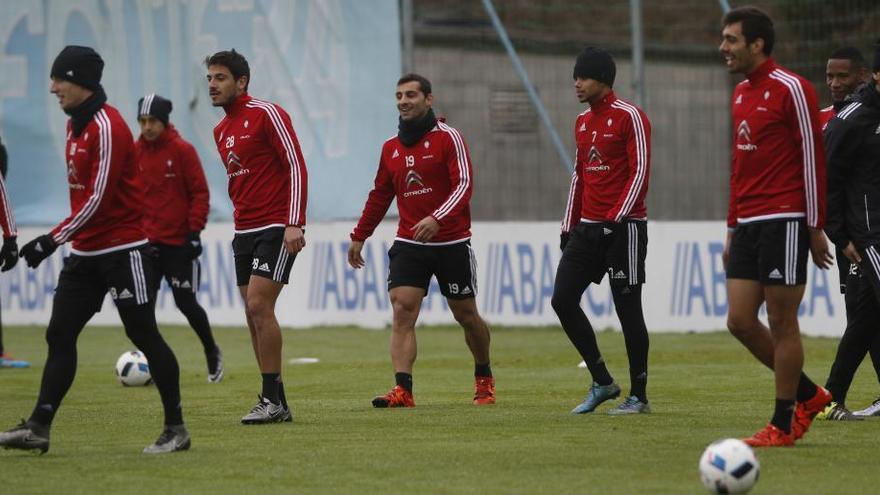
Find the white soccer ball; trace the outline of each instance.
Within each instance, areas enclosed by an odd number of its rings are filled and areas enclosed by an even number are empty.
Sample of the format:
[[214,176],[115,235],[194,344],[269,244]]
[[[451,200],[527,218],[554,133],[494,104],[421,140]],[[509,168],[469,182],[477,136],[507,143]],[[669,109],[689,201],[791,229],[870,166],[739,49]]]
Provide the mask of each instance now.
[[152,378],[150,372],[149,365],[145,356],[139,351],[129,351],[122,354],[117,361],[115,370],[120,383],[125,386],[144,386],[152,383]]
[[748,492],[758,480],[760,465],[752,449],[742,441],[738,439],[729,438],[715,441],[706,448],[699,462],[699,470],[703,484],[711,493],[722,494],[742,494]]

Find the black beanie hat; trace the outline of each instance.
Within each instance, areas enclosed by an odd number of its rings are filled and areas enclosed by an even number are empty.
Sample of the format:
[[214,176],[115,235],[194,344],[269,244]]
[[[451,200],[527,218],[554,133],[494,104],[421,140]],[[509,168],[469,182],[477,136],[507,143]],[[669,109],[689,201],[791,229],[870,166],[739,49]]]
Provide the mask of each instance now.
[[145,96],[138,101],[138,117],[149,115],[154,117],[167,126],[169,121],[169,115],[172,110],[172,102],[158,95],[150,94]]
[[616,66],[614,61],[610,54],[604,50],[594,47],[587,47],[578,55],[574,69],[574,78],[592,79],[607,84],[609,87],[613,85],[616,74]]
[[50,74],[51,77],[66,80],[85,88],[94,91],[100,89],[100,84],[104,63],[99,54],[90,47],[68,45],[60,52],[53,63]]
[[880,38],[875,43],[875,49],[873,65],[873,72],[880,72]]

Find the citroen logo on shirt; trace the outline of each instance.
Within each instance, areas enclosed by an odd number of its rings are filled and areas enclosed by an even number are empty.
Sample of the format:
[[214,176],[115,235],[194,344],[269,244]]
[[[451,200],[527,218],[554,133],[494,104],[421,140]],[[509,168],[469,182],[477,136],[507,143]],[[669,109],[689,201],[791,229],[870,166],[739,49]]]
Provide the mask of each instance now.
[[745,151],[753,151],[757,150],[757,146],[752,143],[751,134],[751,130],[746,120],[743,120],[739,125],[737,129],[737,141],[739,141],[736,146],[738,150]]
[[611,168],[603,163],[603,158],[601,154],[595,146],[591,146],[591,148],[588,154],[588,161],[584,171],[591,172],[607,171]]
[[406,176],[406,187],[407,191],[402,194],[406,198],[426,194],[432,192],[432,187],[426,187],[420,175],[414,170],[410,169]]
[[425,187],[421,177],[416,171],[411,169],[407,174],[406,179],[407,190],[414,186],[421,187]]
[[[226,166],[228,174],[227,174],[230,179],[241,175],[249,173],[249,169],[243,168],[240,158],[234,151],[229,151],[226,158]],[[236,169],[235,172],[231,170]]]

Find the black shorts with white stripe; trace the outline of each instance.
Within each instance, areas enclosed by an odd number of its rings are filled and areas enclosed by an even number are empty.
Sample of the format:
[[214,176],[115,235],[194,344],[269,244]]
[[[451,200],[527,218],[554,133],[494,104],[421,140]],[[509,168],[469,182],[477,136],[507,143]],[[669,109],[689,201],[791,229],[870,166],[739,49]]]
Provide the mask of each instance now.
[[562,255],[566,269],[576,270],[588,280],[596,284],[600,283],[606,273],[609,277],[609,283],[614,286],[631,286],[646,283],[645,262],[647,251],[647,222],[643,220],[628,220],[622,223],[581,222],[571,231],[569,240]]
[[728,279],[745,279],[758,281],[764,285],[782,285],[791,286],[806,284],[806,268],[809,249],[809,239],[805,219],[794,218],[741,224],[735,228],[729,248],[729,258],[726,270]]
[[56,303],[81,305],[95,312],[100,310],[106,293],[109,293],[116,306],[121,308],[125,307],[145,305],[155,300],[158,276],[155,267],[155,250],[147,244],[137,247],[93,256],[72,254],[65,258],[56,290]]
[[155,243],[154,246],[158,252],[157,269],[160,276],[156,279],[164,278],[173,291],[181,290],[198,294],[201,273],[199,257],[192,258],[190,249],[184,245],[179,246]]
[[290,254],[283,243],[285,227],[271,227],[257,232],[236,233],[232,241],[237,285],[242,286],[248,285],[251,276],[257,276],[269,279],[287,285],[296,254]]
[[469,240],[447,245],[425,245],[395,240],[388,252],[390,263],[388,281],[388,290],[401,286],[421,288],[427,293],[432,275],[436,276],[441,293],[449,299],[465,299],[474,298],[477,292],[476,269],[476,259]]

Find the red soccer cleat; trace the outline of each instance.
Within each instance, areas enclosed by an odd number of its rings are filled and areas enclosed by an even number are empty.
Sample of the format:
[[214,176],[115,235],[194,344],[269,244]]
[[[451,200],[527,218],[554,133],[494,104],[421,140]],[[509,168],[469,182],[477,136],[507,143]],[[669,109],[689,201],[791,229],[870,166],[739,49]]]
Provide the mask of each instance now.
[[788,447],[794,445],[795,439],[792,433],[785,433],[773,424],[768,424],[765,428],[759,431],[752,436],[742,440],[751,447]]
[[411,392],[398,385],[397,385],[384,395],[379,396],[372,398],[372,405],[376,408],[405,407],[415,407],[415,403]]
[[475,377],[475,393],[473,401],[473,405],[484,405],[495,404],[495,384],[494,377]]
[[809,429],[813,420],[817,414],[825,409],[827,405],[831,403],[833,398],[830,392],[821,386],[817,386],[817,392],[813,397],[804,402],[797,402],[792,423],[792,435],[795,440],[801,439]]

